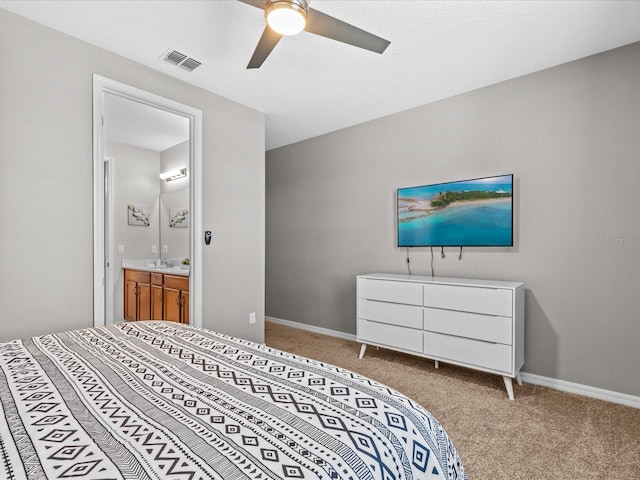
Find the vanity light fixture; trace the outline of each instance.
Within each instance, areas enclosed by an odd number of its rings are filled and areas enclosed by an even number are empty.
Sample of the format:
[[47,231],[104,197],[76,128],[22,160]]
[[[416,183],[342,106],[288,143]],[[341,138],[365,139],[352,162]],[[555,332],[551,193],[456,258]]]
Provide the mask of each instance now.
[[179,169],[165,172],[164,172],[160,174],[160,179],[166,180],[168,182],[178,179],[183,178],[187,176],[187,167]]

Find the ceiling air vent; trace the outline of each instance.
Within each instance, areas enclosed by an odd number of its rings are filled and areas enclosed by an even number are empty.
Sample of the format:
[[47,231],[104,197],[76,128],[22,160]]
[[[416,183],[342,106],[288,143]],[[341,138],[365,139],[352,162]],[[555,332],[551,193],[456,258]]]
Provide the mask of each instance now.
[[178,65],[179,67],[184,69],[190,72],[197,68],[202,64],[198,61],[192,58],[187,57],[183,62],[182,62]]
[[171,49],[160,57],[161,60],[181,68],[182,69],[191,72],[197,68],[202,65],[202,62],[188,56],[187,55],[176,50]]

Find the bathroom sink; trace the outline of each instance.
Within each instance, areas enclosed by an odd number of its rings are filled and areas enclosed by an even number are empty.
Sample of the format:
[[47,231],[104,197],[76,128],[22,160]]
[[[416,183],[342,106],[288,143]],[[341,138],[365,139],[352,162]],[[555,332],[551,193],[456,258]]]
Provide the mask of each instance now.
[[[190,268],[188,265],[176,265],[172,266],[164,265],[156,265],[153,263],[147,263],[142,267],[137,267],[149,271],[153,272],[175,274],[185,276],[189,276]],[[128,267],[131,268],[136,268],[134,267]]]
[[163,272],[177,274],[187,276],[189,275],[189,271],[190,270],[181,268],[181,267],[176,266],[174,267],[168,267],[163,270]]
[[177,275],[180,275],[184,277],[189,277],[190,269],[189,265],[183,265],[179,260],[171,266],[167,265],[156,265],[155,261],[143,262],[134,264],[130,263],[126,263],[123,259],[123,268],[137,269],[144,270],[148,272],[153,272]]

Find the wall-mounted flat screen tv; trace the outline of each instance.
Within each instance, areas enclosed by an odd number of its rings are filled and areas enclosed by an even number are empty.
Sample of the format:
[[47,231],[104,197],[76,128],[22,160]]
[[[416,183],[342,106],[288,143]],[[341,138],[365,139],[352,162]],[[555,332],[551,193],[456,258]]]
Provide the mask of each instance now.
[[397,189],[397,243],[399,247],[457,246],[462,247],[493,246],[513,246],[513,174],[404,188]]

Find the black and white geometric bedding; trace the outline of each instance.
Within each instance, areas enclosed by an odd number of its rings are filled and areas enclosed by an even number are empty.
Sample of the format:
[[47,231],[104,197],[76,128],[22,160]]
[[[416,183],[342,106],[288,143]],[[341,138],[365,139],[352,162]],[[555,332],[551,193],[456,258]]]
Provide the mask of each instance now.
[[449,438],[433,416],[405,396],[353,372],[235,338],[171,322],[152,321],[128,323],[43,336],[0,344],[0,479],[216,479],[225,480],[248,479],[461,479],[466,478],[459,458]]

